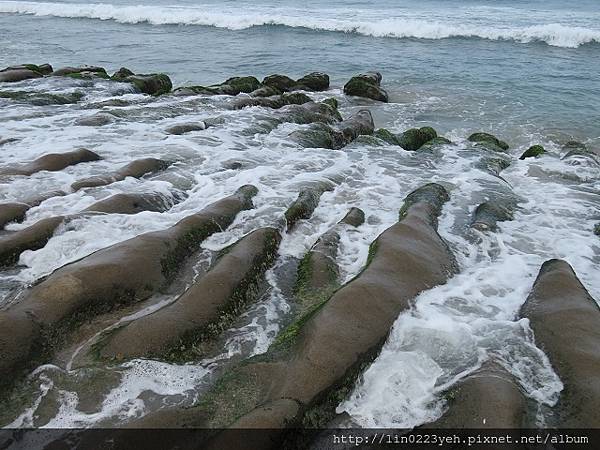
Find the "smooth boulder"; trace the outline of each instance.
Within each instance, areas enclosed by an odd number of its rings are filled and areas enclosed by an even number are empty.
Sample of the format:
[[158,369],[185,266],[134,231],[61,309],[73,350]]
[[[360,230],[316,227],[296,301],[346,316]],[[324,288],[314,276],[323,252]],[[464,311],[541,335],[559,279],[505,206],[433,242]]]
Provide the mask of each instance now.
[[84,148],[81,148],[74,151],[62,153],[47,154],[38,158],[31,162],[15,167],[11,167],[0,169],[0,175],[23,175],[28,176],[41,171],[59,171],[64,169],[69,166],[87,162],[97,161],[103,159],[96,153]]
[[121,181],[128,177],[139,178],[145,175],[160,171],[166,169],[170,164],[169,162],[154,158],[143,158],[131,162],[111,174],[94,176],[76,181],[70,187],[75,191],[85,188],[104,186],[116,182]]

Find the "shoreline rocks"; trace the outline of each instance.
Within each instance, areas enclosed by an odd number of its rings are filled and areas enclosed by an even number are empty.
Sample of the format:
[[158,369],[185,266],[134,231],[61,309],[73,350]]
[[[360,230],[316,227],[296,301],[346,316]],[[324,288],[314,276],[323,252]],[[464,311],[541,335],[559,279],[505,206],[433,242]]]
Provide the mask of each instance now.
[[495,136],[491,134],[484,132],[478,132],[471,134],[468,138],[468,140],[489,150],[498,152],[502,153],[506,153],[509,149],[509,145],[505,142],[499,139]]
[[143,234],[100,250],[80,260],[64,266],[27,291],[18,303],[0,312],[0,387],[5,388],[12,384],[27,370],[49,358],[70,332],[83,322],[121,305],[138,302],[161,290],[173,280],[180,265],[197,249],[197,245],[213,233],[218,232],[229,226],[240,211],[253,208],[252,199],[257,192],[256,187],[245,185],[232,194],[183,219],[168,229]]
[[343,89],[345,94],[350,96],[363,97],[378,101],[385,102],[389,101],[388,95],[386,91],[379,86],[382,80],[382,75],[378,72],[367,72],[353,77],[345,84]]
[[95,176],[79,180],[70,185],[74,192],[84,188],[97,187],[106,185],[123,180],[128,177],[139,178],[145,175],[164,170],[171,164],[166,161],[154,158],[142,158],[131,162],[127,164],[111,174]]

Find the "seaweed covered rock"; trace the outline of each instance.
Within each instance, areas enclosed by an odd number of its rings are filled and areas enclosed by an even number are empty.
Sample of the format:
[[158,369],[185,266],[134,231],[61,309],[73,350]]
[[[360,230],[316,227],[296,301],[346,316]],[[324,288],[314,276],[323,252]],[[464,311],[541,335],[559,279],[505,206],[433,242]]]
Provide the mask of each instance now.
[[313,72],[304,76],[297,80],[294,86],[295,89],[300,89],[312,91],[323,91],[328,89],[330,82],[329,77],[327,74],[319,72]]
[[252,107],[257,106],[278,109],[288,105],[301,105],[307,103],[312,102],[312,99],[304,93],[296,92],[291,93],[285,93],[281,95],[271,96],[266,97],[258,96],[251,97],[235,98],[231,105],[232,109],[242,109],[246,107]]
[[546,152],[543,146],[541,145],[534,145],[530,147],[520,156],[519,160],[523,160],[527,158],[536,157],[540,156]]
[[79,91],[64,93],[35,92],[17,91],[7,91],[5,90],[0,92],[0,98],[7,98],[17,102],[32,104],[36,106],[55,105],[61,105],[77,103],[84,97],[84,93]]
[[235,194],[209,205],[204,209],[181,220],[168,229],[143,234],[101,250],[57,270],[41,282],[25,292],[20,302],[0,312],[0,339],[2,354],[0,361],[0,387],[12,383],[26,370],[51,355],[61,343],[80,323],[115,308],[143,300],[169,285],[186,259],[197,250],[200,243],[209,236],[228,227],[240,211],[252,208],[252,199],[258,191],[254,186],[246,185],[237,190]]
[[97,161],[102,158],[94,152],[84,148],[81,148],[70,152],[47,154],[36,159],[32,162],[17,166],[0,169],[0,175],[24,175],[28,176],[41,171],[59,171],[64,169],[69,166],[87,162]]
[[113,74],[110,78],[114,81],[125,81],[127,77],[134,75],[135,75],[135,73],[127,68],[123,67],[120,68],[120,69]]
[[89,79],[94,78],[99,78],[106,79],[110,78],[105,69],[101,67],[95,66],[82,66],[80,67],[66,67],[55,70],[49,75],[56,76],[67,76],[73,78]]
[[296,81],[286,75],[274,74],[266,77],[262,80],[262,85],[273,88],[277,90],[282,92],[286,92],[290,90],[296,83]]
[[321,195],[325,192],[333,190],[334,186],[331,182],[322,181],[308,188],[301,190],[297,198],[286,211],[284,215],[288,231],[291,231],[300,219],[309,219],[318,205]]
[[397,137],[398,143],[403,149],[411,151],[415,151],[419,149],[426,143],[437,137],[437,132],[431,127],[423,127],[419,128],[414,128],[407,130],[403,133]]
[[380,128],[376,130],[375,130],[373,134],[373,136],[378,138],[384,141],[389,144],[394,145],[400,145],[400,142],[397,136],[385,128]]
[[139,357],[150,357],[180,361],[184,361],[201,356],[203,343],[213,338],[226,328],[234,318],[238,316],[245,305],[257,299],[260,291],[259,287],[265,272],[273,264],[281,237],[278,230],[271,228],[261,228],[246,235],[224,253],[212,268],[173,303],[151,314],[133,321],[110,333],[94,346],[94,354],[103,359],[127,359]]
[[379,72],[366,72],[368,73],[360,74],[352,78],[344,85],[344,92],[346,95],[362,97],[384,102],[388,102],[388,93],[380,87],[382,77]]
[[478,132],[470,135],[468,138],[469,141],[479,144],[490,150],[502,152],[506,152],[509,148],[509,146],[506,142],[502,141],[493,135],[488,133],[482,132]]
[[325,123],[314,123],[308,129],[298,130],[290,134],[291,139],[304,147],[324,148],[335,149],[341,149],[361,135],[371,135],[374,130],[374,125],[371,113],[367,110],[360,110],[356,114],[345,120],[334,125],[329,125]]
[[156,96],[168,93],[172,88],[172,83],[169,77],[165,74],[160,73],[158,74],[138,74],[129,76],[121,81],[132,83],[136,90],[142,93]]
[[83,188],[96,187],[107,185],[119,181],[121,181],[128,177],[139,178],[145,175],[160,171],[169,167],[170,162],[154,158],[143,158],[131,162],[122,167],[115,172],[104,175],[100,175],[78,180],[70,185],[74,192]]
[[348,212],[339,222],[318,238],[315,243],[299,263],[297,279],[294,289],[296,299],[300,304],[300,311],[305,312],[331,295],[339,286],[339,269],[336,258],[340,241],[340,234],[345,226],[357,227],[363,224],[365,219],[364,213],[361,209],[352,207]]
[[521,315],[529,319],[536,343],[548,356],[552,365],[564,384],[558,403],[553,409],[557,412],[560,426],[566,428],[594,428],[600,421],[600,308],[582,284],[570,265],[565,261],[553,259],[543,263],[530,294],[521,309]]
[[4,69],[0,70],[0,82],[15,82],[35,78],[40,78],[51,73],[53,68],[48,64],[37,65],[33,64],[23,64],[16,66],[11,66]]
[[270,97],[274,96],[281,95],[283,91],[280,90],[270,86],[262,86],[257,89],[251,92],[250,91],[250,96],[253,97]]

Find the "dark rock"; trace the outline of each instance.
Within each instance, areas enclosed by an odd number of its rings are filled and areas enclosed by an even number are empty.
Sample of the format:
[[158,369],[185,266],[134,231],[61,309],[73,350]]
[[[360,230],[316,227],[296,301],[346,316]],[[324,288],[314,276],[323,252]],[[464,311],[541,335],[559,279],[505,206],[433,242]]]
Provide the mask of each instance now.
[[286,222],[287,230],[290,231],[294,228],[298,221],[302,219],[307,219],[311,217],[319,202],[321,196],[324,192],[333,190],[334,186],[331,182],[320,182],[312,186],[302,190],[300,192],[297,199],[291,204],[284,214]]
[[119,181],[121,181],[128,177],[141,178],[142,176],[166,169],[170,164],[169,162],[154,158],[145,158],[136,160],[124,166],[111,174],[96,176],[76,181],[70,187],[75,191],[79,190],[83,188],[103,186]]
[[296,87],[301,87],[305,90],[316,91],[323,91],[328,89],[330,81],[328,75],[324,73],[318,72],[312,72],[296,81]]
[[6,144],[19,141],[19,139],[17,138],[11,138],[1,139],[0,137],[0,146],[2,146]]
[[77,150],[69,152],[53,154],[48,154],[38,158],[35,160],[17,167],[9,167],[4,169],[0,169],[0,175],[22,175],[29,176],[40,171],[59,171],[64,169],[69,166],[85,162],[97,161],[102,159],[99,155],[87,149],[82,148]]
[[348,95],[368,98],[379,101],[388,102],[388,93],[380,87],[382,77],[379,72],[368,72],[351,78],[344,87],[344,93]]
[[406,131],[397,137],[399,144],[403,149],[411,151],[415,151],[422,147],[426,143],[431,140],[437,137],[437,133],[433,128],[429,127],[424,127],[417,129],[418,128],[413,128]]
[[593,162],[600,165],[600,156],[592,150],[587,147],[586,145],[576,141],[571,141],[566,144],[562,148],[568,152],[561,158],[564,160],[573,159],[578,159],[582,158]]
[[262,84],[269,87],[276,89],[282,92],[286,92],[290,90],[296,83],[294,80],[284,75],[275,74],[266,77],[263,79]]
[[594,234],[600,236],[600,223],[599,223],[594,226]]
[[76,103],[84,97],[84,92],[75,92],[59,94],[44,92],[34,92],[12,91],[0,91],[0,98],[8,98],[14,101],[32,104],[33,105],[40,106],[60,104],[71,104]]
[[311,98],[305,94],[298,92],[286,93],[279,96],[266,97],[236,98],[231,105],[233,109],[241,109],[247,107],[252,107],[257,106],[278,109],[288,105],[301,105],[305,103],[312,102]]
[[198,358],[202,354],[201,347],[203,342],[215,337],[240,313],[243,306],[255,300],[258,295],[258,285],[267,269],[273,264],[281,237],[275,228],[261,228],[250,233],[241,239],[219,258],[214,266],[173,303],[147,316],[142,317],[111,333],[104,339],[95,345],[94,351],[100,358],[113,360],[149,357],[180,361]]
[[380,129],[375,130],[373,136],[378,138],[384,141],[389,144],[394,145],[400,145],[400,142],[397,136],[388,130],[384,128],[380,128]]
[[535,157],[539,156],[545,153],[545,150],[543,146],[539,145],[535,145],[533,146],[532,146],[521,155],[519,159],[522,160],[527,159],[525,158]]
[[521,310],[522,317],[528,318],[535,337],[536,344],[546,352],[554,369],[565,384],[558,403],[553,409],[558,412],[560,426],[566,428],[595,428],[600,421],[600,308],[581,283],[570,265],[565,261],[553,259],[545,262],[542,266],[528,298]]
[[28,369],[47,359],[73,330],[80,324],[114,308],[146,299],[172,282],[181,265],[207,237],[228,227],[239,212],[252,207],[252,197],[258,192],[254,186],[243,186],[233,195],[211,204],[204,209],[183,219],[168,229],[144,234],[106,248],[57,270],[25,293],[19,302],[0,312],[0,340],[2,351],[0,362],[0,383],[5,387],[13,382]]
[[126,81],[126,79],[130,76],[132,76],[136,74],[132,71],[124,67],[121,67],[120,69],[111,76],[111,79],[115,81]]
[[482,145],[487,148],[491,150],[503,152],[507,151],[509,149],[509,145],[505,142],[500,140],[494,136],[488,133],[482,132],[477,132],[469,136],[468,140]]
[[235,90],[235,94],[229,94],[232,95],[236,95],[240,93],[250,93],[258,89],[261,85],[259,81],[254,77],[249,76],[247,77],[236,77],[230,78],[223,83],[222,86],[229,86]]
[[321,102],[327,104],[333,108],[336,109],[338,109],[339,105],[338,101],[336,98],[332,97],[325,99]]
[[132,83],[137,91],[145,94],[157,96],[170,92],[172,88],[172,83],[169,77],[165,74],[159,73],[161,74],[138,74],[129,76],[121,81]]

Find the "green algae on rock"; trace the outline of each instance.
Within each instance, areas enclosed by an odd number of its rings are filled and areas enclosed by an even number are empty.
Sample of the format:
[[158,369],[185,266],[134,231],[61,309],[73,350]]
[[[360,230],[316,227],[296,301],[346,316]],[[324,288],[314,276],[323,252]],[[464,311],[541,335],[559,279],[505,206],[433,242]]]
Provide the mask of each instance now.
[[344,94],[352,96],[363,97],[383,102],[388,102],[388,95],[386,91],[380,87],[382,76],[379,72],[369,72],[352,77],[345,85]]
[[518,158],[521,160],[532,157],[536,157],[540,156],[546,152],[543,146],[541,145],[534,145],[530,147]]

